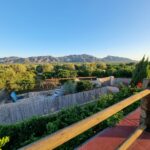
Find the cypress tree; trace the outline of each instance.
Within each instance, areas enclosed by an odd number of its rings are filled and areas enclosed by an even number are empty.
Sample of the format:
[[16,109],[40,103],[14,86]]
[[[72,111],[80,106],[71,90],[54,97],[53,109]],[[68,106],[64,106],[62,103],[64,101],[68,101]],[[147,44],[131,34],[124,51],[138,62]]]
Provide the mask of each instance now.
[[134,71],[133,70],[132,81],[132,85],[136,85],[139,83],[137,82],[142,82],[144,78],[150,78],[150,67],[148,57],[146,60],[145,56],[144,56],[141,61],[137,64]]

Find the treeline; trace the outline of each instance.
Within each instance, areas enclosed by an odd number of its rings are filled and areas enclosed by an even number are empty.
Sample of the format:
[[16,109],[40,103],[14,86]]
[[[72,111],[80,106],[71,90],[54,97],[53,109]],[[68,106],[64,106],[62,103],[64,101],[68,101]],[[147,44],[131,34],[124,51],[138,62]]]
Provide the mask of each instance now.
[[34,85],[36,81],[36,77],[35,66],[33,65],[16,64],[15,64],[11,64],[13,65],[0,65],[0,89],[1,89],[5,87],[9,88],[7,89],[9,90],[13,90],[20,91],[25,89],[29,89],[29,90],[34,88]]
[[58,64],[54,65],[50,64],[46,64],[37,66],[37,68],[36,68],[39,73],[43,73],[43,77],[47,79],[48,78],[53,78],[51,77],[59,78],[63,78],[76,77],[78,76],[83,77],[87,77],[92,76],[101,77],[112,76],[112,75],[116,77],[131,77],[132,75],[133,70],[135,66],[135,64],[134,63],[124,64],[113,64],[97,63],[93,63],[75,64],[70,63],[68,64]]
[[135,64],[132,63],[128,64],[115,64],[95,63],[66,63],[62,64],[56,63],[58,64],[44,64],[40,65],[34,64],[15,64],[5,65],[7,64],[0,65],[0,89],[7,87],[9,91],[10,90],[20,91],[33,90],[36,86],[38,84],[42,81],[46,79],[53,78],[72,78],[80,76],[83,77],[93,76],[100,77],[112,76],[119,77],[131,77]]

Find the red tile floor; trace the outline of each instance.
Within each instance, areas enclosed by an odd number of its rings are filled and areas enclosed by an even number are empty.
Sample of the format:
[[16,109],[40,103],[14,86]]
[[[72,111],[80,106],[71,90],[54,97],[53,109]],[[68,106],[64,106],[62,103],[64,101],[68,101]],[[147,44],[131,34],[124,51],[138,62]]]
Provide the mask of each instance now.
[[[117,125],[114,127],[105,129],[105,130],[99,133],[99,134],[88,141],[80,147],[79,146],[78,150],[114,150],[132,134],[136,129],[139,124],[140,112],[140,108],[138,108],[138,109],[131,113],[126,117]],[[129,149],[130,150],[150,150],[150,132],[148,132],[144,131],[144,132],[132,145]]]

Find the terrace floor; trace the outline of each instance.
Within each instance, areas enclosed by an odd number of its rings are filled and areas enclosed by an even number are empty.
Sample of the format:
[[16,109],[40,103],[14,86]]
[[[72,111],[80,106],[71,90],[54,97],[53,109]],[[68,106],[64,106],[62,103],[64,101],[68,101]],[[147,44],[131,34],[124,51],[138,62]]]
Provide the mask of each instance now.
[[[138,109],[131,113],[126,117],[117,125],[114,127],[105,129],[105,130],[96,135],[96,136],[89,140],[78,148],[78,150],[114,150],[128,138],[136,129],[139,124],[140,112],[140,108],[138,108]],[[129,149],[130,150],[150,150],[150,132],[148,132],[144,131],[144,132],[132,145]]]

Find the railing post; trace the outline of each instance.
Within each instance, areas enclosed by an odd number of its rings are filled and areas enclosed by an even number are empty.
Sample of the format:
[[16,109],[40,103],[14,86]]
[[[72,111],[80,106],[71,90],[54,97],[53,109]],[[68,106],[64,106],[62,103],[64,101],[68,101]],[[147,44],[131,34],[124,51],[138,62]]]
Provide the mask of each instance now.
[[[141,118],[140,122],[141,124],[146,126],[147,127],[146,130],[149,131],[150,131],[150,95],[149,95],[145,97],[144,97],[141,102]],[[144,89],[149,88],[150,90],[150,79],[144,79],[143,82],[143,87]]]

